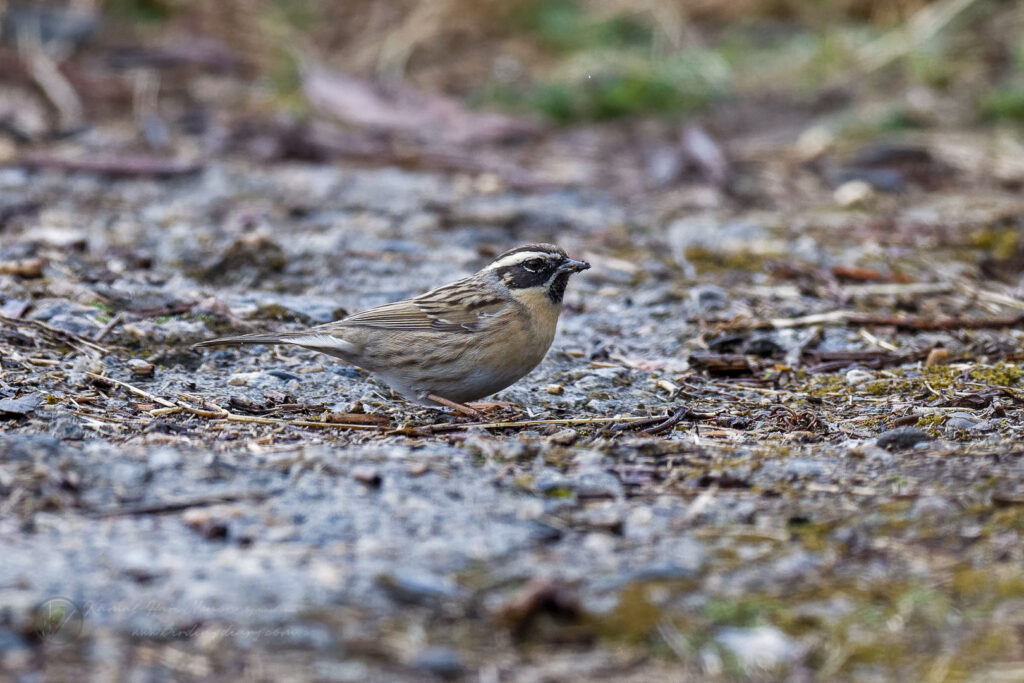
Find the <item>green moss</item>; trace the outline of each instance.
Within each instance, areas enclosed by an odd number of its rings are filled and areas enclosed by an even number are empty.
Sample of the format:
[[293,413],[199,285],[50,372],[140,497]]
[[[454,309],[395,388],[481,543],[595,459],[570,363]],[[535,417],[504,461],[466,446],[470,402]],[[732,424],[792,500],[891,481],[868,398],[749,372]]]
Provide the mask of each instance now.
[[996,385],[1009,386],[1018,383],[1024,373],[1019,364],[1007,363],[998,363],[992,366],[980,366],[973,369],[969,373],[972,378],[978,381]]
[[999,227],[987,227],[971,234],[970,239],[972,246],[985,251],[994,258],[1000,260],[1007,260],[1016,254],[1020,247],[1020,232],[1016,226],[1001,226]]
[[969,603],[1001,601],[1009,599],[1024,598],[1024,569],[1004,565],[995,567],[991,566],[961,569],[954,574],[951,583],[952,592],[960,601]]
[[649,591],[655,584],[644,582],[637,582],[627,586],[620,594],[616,608],[605,614],[588,616],[585,620],[601,638],[630,643],[643,642],[651,637],[663,617],[662,610],[650,602]]
[[744,627],[754,626],[768,621],[768,617],[775,614],[780,608],[780,603],[774,599],[770,598],[754,596],[745,596],[737,599],[719,598],[712,598],[704,605],[703,616],[714,624]]
[[893,385],[891,382],[884,380],[866,382],[863,386],[863,392],[876,396],[886,395],[890,392]]
[[819,552],[825,550],[828,544],[828,537],[835,525],[828,522],[818,522],[816,523],[791,523],[787,525],[787,529],[793,537],[801,542],[806,549],[815,552]]
[[766,268],[768,260],[772,255],[764,254],[757,254],[746,251],[725,252],[712,250],[701,246],[689,246],[684,253],[686,260],[703,272],[733,271],[760,272]]
[[[639,581],[629,584],[620,592],[618,602],[615,608],[605,613],[588,613],[583,616],[583,622],[594,635],[604,640],[633,644],[653,642],[658,626],[666,617],[665,611],[650,598],[654,592],[666,592],[670,595],[678,595],[696,590],[698,586],[697,580],[687,579],[673,579],[675,580]],[[689,619],[685,624],[680,624],[684,629],[689,623]]]
[[994,511],[986,524],[986,528],[994,532],[1000,532],[1008,530],[1013,530],[1019,533],[1024,533],[1024,506],[1016,505]]
[[565,124],[587,120],[607,120],[630,115],[687,113],[704,109],[726,93],[729,82],[729,70],[724,61],[714,51],[692,50],[661,57],[652,57],[649,51],[608,50],[606,46],[588,58],[590,65],[585,69],[573,68],[570,76],[553,75],[526,85],[496,83],[483,88],[471,100],[478,105],[496,104],[514,109],[539,112],[556,123]]
[[103,6],[104,10],[108,15],[132,22],[149,23],[161,23],[171,18],[177,3],[169,0],[107,0]]
[[514,484],[519,491],[531,491],[533,483],[533,476],[526,474],[515,477]]
[[1024,121],[1024,87],[1019,86],[993,90],[984,97],[979,104],[980,112],[983,118],[990,120]]
[[947,421],[948,416],[937,413],[925,415],[918,418],[916,425],[919,428],[929,431],[933,436],[937,435],[938,429]]
[[527,4],[514,12],[513,21],[527,32],[535,35],[543,46],[553,50],[567,52],[603,48],[643,47],[651,44],[653,36],[651,28],[640,21],[638,17],[625,13],[620,13],[605,19],[599,19],[589,15],[582,4],[573,0],[546,0]]

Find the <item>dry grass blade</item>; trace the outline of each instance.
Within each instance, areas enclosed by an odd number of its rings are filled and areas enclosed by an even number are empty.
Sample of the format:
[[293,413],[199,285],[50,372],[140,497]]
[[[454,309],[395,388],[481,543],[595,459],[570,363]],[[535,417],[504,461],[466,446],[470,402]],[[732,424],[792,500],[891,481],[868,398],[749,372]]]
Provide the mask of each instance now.
[[110,352],[104,347],[76,334],[55,328],[38,320],[23,320],[0,315],[0,321],[11,326],[28,326],[40,330],[49,337],[51,342],[56,339],[61,340],[79,350],[98,355],[105,355]]
[[177,512],[198,507],[204,507],[248,500],[263,500],[270,497],[274,492],[262,491],[257,491],[204,496],[196,498],[168,501],[105,509],[93,510],[92,515],[100,517],[126,516],[146,514],[164,514]]
[[99,381],[116,385],[126,389],[142,397],[169,408],[176,408],[177,406],[173,403],[120,380],[90,372],[85,372],[86,376]]
[[793,318],[759,319],[723,321],[713,325],[720,331],[731,331],[796,328],[817,325],[894,327],[898,329],[912,331],[946,331],[966,329],[994,329],[1014,327],[1024,322],[1024,314],[989,318],[973,317],[963,318],[959,317],[931,318],[897,315],[867,314],[844,310],[830,312]]
[[196,416],[211,419],[221,419],[226,421],[324,428],[355,429],[380,429],[380,425],[364,424],[354,424],[334,422],[319,422],[303,420],[288,420],[235,414],[223,409],[212,410],[196,407],[180,399],[175,403],[145,391],[126,382],[94,373],[89,372],[84,374],[98,381],[113,384],[165,407],[150,412],[150,416],[160,416],[184,411]]
[[[647,421],[652,419],[648,417],[632,416],[624,417],[576,418],[531,420],[498,422],[456,423],[440,423],[419,428],[417,430],[428,434],[432,433],[463,430],[472,428],[487,429],[509,429],[550,425],[577,425],[625,423]],[[396,430],[388,433],[402,433],[402,430]],[[662,417],[655,418],[660,421],[666,419]]]

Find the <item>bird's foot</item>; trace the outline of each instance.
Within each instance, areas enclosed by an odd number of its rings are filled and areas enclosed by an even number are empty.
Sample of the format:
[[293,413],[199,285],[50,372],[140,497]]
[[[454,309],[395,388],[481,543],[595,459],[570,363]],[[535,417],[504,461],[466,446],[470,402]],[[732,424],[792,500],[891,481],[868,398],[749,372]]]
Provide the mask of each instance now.
[[466,415],[479,419],[483,418],[483,414],[471,407],[439,396],[435,394],[428,394],[426,398],[439,404]]

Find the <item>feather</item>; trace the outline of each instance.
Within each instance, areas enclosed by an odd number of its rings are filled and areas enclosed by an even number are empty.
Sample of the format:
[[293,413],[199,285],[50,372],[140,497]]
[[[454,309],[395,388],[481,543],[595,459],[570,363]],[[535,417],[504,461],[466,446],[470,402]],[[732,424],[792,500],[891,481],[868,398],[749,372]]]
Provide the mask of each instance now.
[[478,331],[485,322],[512,304],[510,300],[475,282],[460,280],[412,299],[384,305],[357,314],[331,325],[346,326],[363,326],[394,330],[409,330],[467,332]]

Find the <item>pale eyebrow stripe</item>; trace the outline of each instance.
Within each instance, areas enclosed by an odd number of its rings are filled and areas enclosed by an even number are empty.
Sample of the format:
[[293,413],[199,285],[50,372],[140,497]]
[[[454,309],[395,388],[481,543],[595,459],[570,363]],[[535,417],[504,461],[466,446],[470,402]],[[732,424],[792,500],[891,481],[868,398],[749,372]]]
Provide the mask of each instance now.
[[487,266],[484,270],[492,270],[501,267],[512,266],[534,258],[548,259],[553,255],[549,252],[531,251],[520,252],[509,255]]

